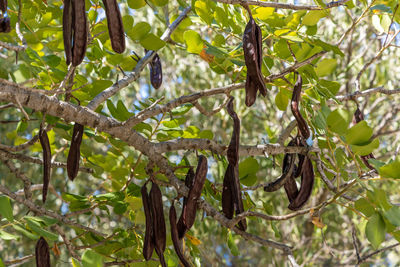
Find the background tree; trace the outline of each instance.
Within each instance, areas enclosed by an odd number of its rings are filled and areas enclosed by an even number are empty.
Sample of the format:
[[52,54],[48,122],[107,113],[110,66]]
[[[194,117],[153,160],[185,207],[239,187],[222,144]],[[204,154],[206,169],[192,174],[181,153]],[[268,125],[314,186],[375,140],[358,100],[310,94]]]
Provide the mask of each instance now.
[[[86,0],[89,29],[88,47],[84,61],[77,68],[66,65],[63,47],[62,16],[63,0],[8,0],[7,15],[11,20],[11,33],[0,33],[0,125],[2,134],[0,138],[0,214],[2,219],[0,229],[1,264],[33,266],[35,243],[42,235],[51,247],[51,265],[64,266],[160,265],[156,253],[148,263],[143,259],[144,219],[140,189],[152,172],[162,191],[165,215],[173,198],[189,192],[182,182],[189,167],[197,165],[197,154],[208,157],[208,172],[195,224],[185,237],[184,253],[192,264],[208,266],[234,265],[243,266],[351,265],[372,262],[379,264],[399,264],[398,251],[400,212],[397,188],[400,166],[397,156],[399,145],[397,132],[399,63],[398,40],[400,15],[397,0],[339,1],[330,3],[306,1],[294,4],[243,0],[199,0],[195,1],[141,0],[119,0],[128,48],[122,55],[112,52],[102,1]],[[230,95],[235,97],[234,108],[241,120],[239,173],[245,211],[239,218],[247,217],[247,232],[235,228],[238,218],[228,219],[221,212],[222,181],[228,164],[225,156],[234,125],[225,108]],[[304,153],[312,159],[316,178],[312,195],[305,207],[295,212],[288,210],[288,200],[282,189],[272,193],[263,192],[263,186],[280,176],[284,153]],[[242,5],[247,3],[262,32],[263,44],[262,70],[268,91],[267,97],[258,96],[254,106],[246,108],[244,88],[246,76],[242,39],[249,15]],[[304,78],[300,107],[313,135],[313,147],[285,147],[296,134],[296,124],[288,107],[296,79],[295,70]],[[81,149],[79,174],[72,183],[68,180],[66,164],[74,122],[85,126]],[[52,154],[50,186],[46,204],[42,204],[43,171],[42,150],[38,136],[40,124],[47,130]],[[161,88],[156,91],[150,84],[148,66],[156,51],[161,58],[164,79]],[[177,266],[179,262],[168,235],[165,256],[168,266]],[[366,120],[356,124],[351,121],[358,106]],[[376,159],[361,160],[372,152]],[[140,57],[137,62],[131,58],[134,51]],[[179,216],[182,205],[175,204]]]

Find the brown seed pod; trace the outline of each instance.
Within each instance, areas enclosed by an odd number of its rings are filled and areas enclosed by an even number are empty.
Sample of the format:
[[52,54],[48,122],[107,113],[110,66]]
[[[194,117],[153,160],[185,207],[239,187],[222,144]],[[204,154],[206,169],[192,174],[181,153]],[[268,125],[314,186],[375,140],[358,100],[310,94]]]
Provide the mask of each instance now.
[[3,14],[7,11],[7,7],[8,5],[7,0],[0,0],[0,10],[1,10]]
[[163,210],[162,194],[160,188],[156,183],[152,183],[152,186],[150,192],[150,199],[152,214],[153,225],[154,235],[155,249],[161,260],[162,255],[165,250],[166,244],[166,231],[165,220]]
[[240,124],[240,120],[237,115],[233,108],[233,103],[234,99],[235,98],[231,97],[227,105],[227,109],[228,113],[233,120],[234,124],[233,128],[233,132],[230,143],[228,147],[227,154],[228,161],[233,165],[237,165],[237,164],[239,160],[239,156]]
[[82,139],[84,128],[84,126],[77,123],[75,123],[72,136],[71,144],[67,160],[67,171],[69,179],[72,181],[74,180],[78,173],[79,168],[80,152],[80,147]]
[[246,97],[245,104],[248,106],[252,106],[256,99],[258,90],[264,97],[267,93],[263,78],[261,71],[262,63],[262,33],[260,28],[251,16],[250,19],[245,29],[243,37],[243,46],[245,62],[247,69],[247,74],[245,87],[246,93]]
[[297,122],[297,124],[299,131],[301,135],[304,139],[308,139],[310,136],[310,131],[308,128],[307,122],[305,120],[302,116],[299,110],[299,104],[301,97],[302,82],[302,78],[300,74],[298,74],[297,80],[294,87],[293,92],[291,103],[291,109],[294,116]]
[[294,200],[290,202],[288,208],[292,210],[297,210],[301,208],[308,200],[311,195],[313,187],[314,181],[314,173],[313,166],[311,160],[307,157],[305,160],[301,177],[301,187],[299,192],[297,196]]
[[299,193],[299,191],[297,187],[297,185],[293,176],[290,176],[286,181],[285,185],[284,183],[284,188],[287,195],[288,199],[290,203],[294,201]]
[[[195,176],[195,174],[192,167],[189,169],[185,178],[185,184],[190,190],[193,186]],[[189,229],[187,228],[183,222],[183,216],[181,215],[177,224],[177,226],[180,240],[182,238],[183,238],[186,233]],[[186,207],[188,197],[184,197],[183,200],[183,207]]]
[[116,0],[103,0],[103,2],[105,9],[107,20],[109,34],[112,47],[113,50],[118,53],[123,53],[125,49],[125,42],[124,29],[121,15],[120,10],[118,4]]
[[85,1],[81,0],[72,0],[72,20],[73,36],[72,59],[72,66],[78,66],[82,62],[85,56],[87,44],[88,27],[87,26],[87,19],[85,7]]
[[174,203],[172,203],[169,212],[169,218],[171,230],[171,237],[175,251],[183,266],[186,267],[190,267],[189,263],[184,256],[182,249],[181,243],[182,241],[179,237],[178,229],[177,224],[177,218],[176,211],[174,205]]
[[43,179],[42,200],[44,204],[46,201],[48,188],[50,179],[51,167],[51,149],[47,133],[41,126],[39,132],[39,137],[40,143],[42,147],[43,153]]
[[160,58],[157,53],[156,53],[151,62],[150,63],[150,78],[152,86],[156,89],[160,88],[160,87],[162,83],[163,76],[162,75],[162,67]]
[[8,17],[2,17],[4,18],[0,18],[0,33],[9,33],[11,30],[10,22],[10,18]]
[[63,15],[63,36],[64,48],[66,59],[66,64],[68,65],[71,63],[72,59],[72,29],[73,16],[72,13],[72,0],[64,0]]
[[268,184],[264,187],[264,191],[269,192],[277,191],[279,189],[285,184],[289,177],[293,176],[295,164],[295,154],[291,154],[287,153],[284,157],[282,167],[282,175],[276,180],[275,181]]
[[201,195],[202,190],[205,182],[208,168],[207,157],[200,155],[198,159],[198,163],[195,174],[194,181],[192,188],[190,188],[187,199],[187,203],[183,208],[182,213],[183,223],[187,229],[190,229],[193,225],[195,221],[197,209],[197,202]]
[[35,249],[36,265],[38,267],[50,267],[50,252],[48,244],[44,238],[43,237],[39,237],[41,238],[37,241]]
[[142,200],[145,216],[145,223],[146,227],[144,240],[143,249],[143,254],[144,258],[148,261],[151,257],[153,253],[154,247],[154,235],[153,224],[152,213],[151,204],[149,196],[147,192],[146,184],[142,186],[141,190]]

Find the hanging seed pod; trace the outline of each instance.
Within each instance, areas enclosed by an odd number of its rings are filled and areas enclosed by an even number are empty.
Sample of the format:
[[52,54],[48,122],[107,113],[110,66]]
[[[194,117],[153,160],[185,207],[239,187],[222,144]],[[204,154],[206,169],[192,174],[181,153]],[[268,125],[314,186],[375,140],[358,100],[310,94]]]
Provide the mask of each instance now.
[[232,219],[234,214],[234,209],[235,207],[233,195],[233,187],[231,186],[234,182],[235,176],[234,170],[234,166],[233,166],[229,163],[227,168],[225,174],[223,182],[222,201],[222,210],[224,214],[228,219]]
[[181,243],[182,241],[179,237],[178,229],[177,224],[177,218],[176,211],[174,205],[174,203],[172,203],[169,212],[169,218],[171,230],[171,237],[175,251],[181,263],[184,267],[190,267],[189,263],[184,256],[182,249]]
[[[190,190],[193,186],[195,175],[195,174],[192,167],[190,167],[185,178],[185,184],[189,189]],[[180,239],[183,238],[186,233],[189,229],[187,228],[183,222],[183,216],[180,216],[179,220],[177,224],[177,227]],[[186,207],[188,198],[184,196],[183,201],[183,208],[182,210]]]
[[294,87],[293,92],[291,103],[291,109],[294,116],[297,122],[297,126],[301,135],[304,139],[308,139],[310,136],[310,131],[308,128],[307,122],[305,120],[302,116],[299,110],[299,104],[301,97],[302,82],[302,78],[300,74],[298,74],[297,80]]
[[156,53],[149,65],[150,67],[150,78],[152,86],[156,89],[159,89],[162,83],[163,76],[162,75],[162,67],[160,58],[157,53]]
[[72,36],[73,38],[72,31],[73,31],[72,26],[73,19],[72,10],[72,0],[64,0],[63,15],[63,36],[64,48],[66,59],[66,64],[68,65],[71,63],[72,59]]
[[3,14],[7,11],[7,7],[8,5],[7,0],[0,0],[0,10],[1,10]]
[[276,180],[275,181],[268,184],[264,187],[264,191],[269,192],[277,191],[279,189],[283,186],[289,178],[289,177],[293,176],[293,174],[295,166],[295,158],[296,154],[291,154],[287,153],[284,157],[282,167],[282,175]]
[[80,145],[81,145],[84,128],[84,126],[77,123],[75,123],[72,136],[71,144],[67,160],[67,171],[69,179],[72,181],[74,180],[78,173],[79,168],[80,152]]
[[301,187],[299,192],[297,196],[294,200],[290,202],[288,208],[292,210],[297,210],[299,209],[307,202],[311,195],[313,187],[314,181],[314,173],[313,166],[311,160],[307,157],[304,163],[303,170],[301,177]]
[[287,196],[290,203],[294,201],[298,195],[299,194],[299,190],[298,190],[296,182],[293,176],[290,176],[287,180],[285,184],[284,183],[284,188]]
[[44,238],[43,237],[39,237],[41,238],[37,241],[35,249],[36,265],[38,267],[50,267],[50,253],[48,244]]
[[125,42],[124,29],[120,11],[119,7],[116,0],[103,0],[103,2],[105,9],[109,34],[112,47],[113,50],[118,53],[123,53],[125,49]]
[[145,225],[146,225],[144,241],[143,248],[143,255],[146,261],[148,261],[152,256],[154,248],[154,232],[153,225],[152,212],[151,207],[150,198],[147,192],[146,183],[142,186],[141,190],[142,200],[145,216]]
[[165,250],[166,246],[166,228],[164,215],[163,211],[162,194],[160,189],[157,184],[153,183],[150,192],[150,199],[152,214],[154,237],[155,250],[158,255],[162,266],[166,266],[163,254]]
[[4,18],[0,18],[0,33],[9,33],[11,31],[10,18],[8,17],[2,17]]
[[252,16],[250,19],[245,29],[243,37],[243,46],[245,62],[247,69],[247,74],[245,88],[246,93],[246,97],[245,104],[248,106],[252,106],[256,99],[258,90],[265,97],[267,92],[264,82],[261,70],[262,62],[262,33],[260,27],[256,23]]
[[[190,229],[193,225],[195,221],[197,209],[197,202],[201,195],[202,190],[205,182],[208,168],[207,158],[201,155],[200,155],[198,159],[198,163],[197,167],[192,188],[190,188],[188,195],[186,204],[183,208],[182,213],[182,217],[183,223],[186,229]],[[181,238],[184,236],[180,237]]]
[[85,56],[87,44],[88,27],[87,26],[87,18],[85,8],[85,1],[79,0],[72,0],[72,23],[73,35],[72,58],[72,66],[78,66],[82,62]]
[[43,179],[42,200],[44,204],[46,201],[51,171],[51,148],[49,142],[48,136],[46,131],[40,125],[39,136],[40,144],[41,144],[43,152]]

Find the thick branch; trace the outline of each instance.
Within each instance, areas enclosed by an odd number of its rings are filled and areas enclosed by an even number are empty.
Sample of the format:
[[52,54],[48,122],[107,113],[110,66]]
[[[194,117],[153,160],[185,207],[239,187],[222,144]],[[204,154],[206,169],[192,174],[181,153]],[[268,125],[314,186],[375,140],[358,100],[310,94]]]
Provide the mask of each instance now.
[[217,2],[228,4],[244,4],[263,7],[269,7],[281,9],[300,10],[320,10],[327,9],[344,5],[345,3],[349,1],[350,0],[344,0],[334,1],[326,4],[324,8],[319,6],[311,5],[299,5],[282,3],[274,2],[269,2],[257,0],[214,0]]

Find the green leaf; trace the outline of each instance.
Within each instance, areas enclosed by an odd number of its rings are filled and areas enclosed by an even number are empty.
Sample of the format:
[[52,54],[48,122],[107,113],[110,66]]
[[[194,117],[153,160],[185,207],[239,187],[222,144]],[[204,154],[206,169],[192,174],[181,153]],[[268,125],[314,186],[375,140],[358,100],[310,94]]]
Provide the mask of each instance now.
[[326,17],[326,11],[322,10],[311,10],[313,11],[309,11],[303,18],[302,22],[304,25],[311,26],[316,25],[321,18]]
[[0,230],[0,239],[7,240],[18,240],[19,238],[19,236],[5,232],[5,231]]
[[285,111],[287,108],[287,107],[289,100],[288,96],[287,96],[281,89],[276,96],[275,99],[275,103],[279,110]]
[[240,183],[246,186],[250,186],[254,185],[257,181],[257,175],[254,173],[250,173],[252,174],[247,174],[244,176],[240,178]]
[[151,26],[146,22],[138,22],[132,29],[127,32],[127,34],[132,40],[139,41],[143,39],[147,36],[151,29]]
[[196,13],[200,16],[200,18],[204,21],[209,25],[212,23],[213,19],[213,14],[205,1],[196,1],[195,4],[195,9]]
[[325,76],[330,74],[333,73],[336,68],[337,64],[337,60],[335,59],[323,59],[323,60],[319,62],[315,69],[316,73],[319,77]]
[[103,257],[99,254],[95,252],[92,250],[89,249],[85,251],[82,256],[82,266],[85,267],[102,267],[103,265]]
[[379,147],[379,140],[376,138],[370,142],[367,143],[362,145],[351,145],[351,148],[355,154],[362,156],[365,156],[371,153],[372,153],[373,150]]
[[368,200],[364,198],[359,198],[354,204],[355,208],[359,211],[361,212],[368,217],[372,216],[375,212],[375,210],[374,208]]
[[0,259],[0,267],[5,267],[5,266],[1,258]]
[[400,177],[400,158],[396,158],[394,161],[387,164],[379,168],[379,174],[383,177],[388,178],[392,178],[399,179]]
[[40,223],[36,222],[35,221],[28,218],[25,218],[30,229],[31,229],[35,232],[41,236],[48,238],[50,240],[54,241],[58,240],[58,235],[50,232],[46,230],[44,230]]
[[167,4],[168,2],[168,0],[151,0],[151,2],[152,2],[157,6],[163,6]]
[[189,31],[185,31],[183,37],[187,46],[187,51],[191,53],[199,54],[203,49],[203,41],[200,35],[200,34],[195,31],[191,30],[187,30]]
[[160,49],[165,46],[165,42],[155,35],[151,33],[144,38],[140,41],[141,44],[145,49],[150,50],[156,51]]
[[27,237],[33,240],[37,240],[39,237],[38,235],[27,230],[23,227],[21,225],[15,224],[11,226],[17,231],[21,233]]
[[385,229],[386,229],[384,221],[379,213],[376,213],[370,217],[366,226],[365,231],[367,238],[372,245],[375,249],[378,249],[380,244],[385,240]]
[[398,206],[393,206],[388,210],[384,212],[384,215],[387,220],[392,224],[397,227],[400,226],[400,207]]
[[82,266],[79,261],[73,258],[71,258],[72,264],[73,267],[82,267]]
[[256,159],[252,157],[248,157],[243,161],[239,163],[239,172],[240,182],[246,186],[250,186],[254,184],[257,180],[257,178],[256,174],[259,169],[259,165],[257,160]]
[[361,145],[367,143],[370,139],[373,133],[373,132],[372,128],[368,126],[366,121],[364,120],[358,123],[349,129],[345,137],[348,144],[355,145]]
[[145,0],[129,0],[127,1],[129,8],[135,9],[138,9],[145,6],[146,4]]
[[348,128],[349,122],[350,124],[351,117],[350,113],[346,110],[338,108],[329,114],[327,118],[327,124],[329,129],[334,132],[340,134],[345,134]]
[[229,230],[228,237],[228,246],[232,254],[232,255],[237,256],[239,255],[239,251],[237,246],[236,245],[233,237],[230,231]]
[[5,218],[10,222],[14,221],[13,214],[10,199],[6,196],[2,195],[4,196],[0,196],[0,215]]

